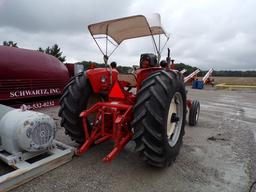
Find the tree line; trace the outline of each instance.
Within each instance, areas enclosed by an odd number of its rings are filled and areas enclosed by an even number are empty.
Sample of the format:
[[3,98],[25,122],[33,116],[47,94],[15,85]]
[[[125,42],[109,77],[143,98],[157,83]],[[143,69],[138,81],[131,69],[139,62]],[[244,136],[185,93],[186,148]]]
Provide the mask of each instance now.
[[[226,70],[222,71],[213,71],[213,76],[222,76],[229,77],[227,76],[234,77],[256,77],[256,71],[237,71]],[[175,69],[179,71],[180,71],[184,69],[188,70],[184,73],[184,76],[186,76],[190,74],[197,69],[199,68],[195,67],[182,63],[177,63],[179,64],[175,64]],[[88,61],[84,61],[76,63],[84,65],[84,69],[88,69],[92,63],[94,64],[96,68],[101,67],[105,67],[105,64],[103,63],[99,63]],[[125,66],[117,66],[118,71],[121,73],[128,73],[132,71],[133,69],[133,67]],[[208,71],[201,70],[198,74],[198,76],[204,76]]]
[[[256,72],[255,70],[245,71],[222,70],[220,71],[216,70],[216,71],[214,70],[212,75],[215,76],[223,76],[228,77],[226,76],[233,77],[256,77]],[[179,70],[180,72],[182,69],[186,69],[188,71],[184,73],[185,76],[191,73],[197,69],[197,67],[193,67],[189,65],[187,65],[183,63],[178,63],[180,64],[175,64],[175,69]],[[198,73],[198,76],[203,76],[209,71],[202,70]]]
[[[60,51],[60,47],[56,44],[54,44],[54,45],[50,47],[51,46],[49,46],[44,49],[41,47],[40,47],[36,50],[53,56],[60,60],[61,62],[65,62],[66,60],[66,56],[62,56],[63,52]],[[3,41],[3,45],[5,46],[16,47],[14,48],[19,48],[16,42],[10,41]]]
[[[226,76],[233,77],[256,77],[256,71],[231,71],[228,70],[224,71],[213,71],[213,76],[223,76],[228,77]],[[202,71],[202,75],[206,74],[207,71]]]
[[[221,76],[240,77],[256,77],[256,71],[235,71],[227,70],[223,70],[221,71],[213,71],[213,76]],[[40,47],[36,50],[44,53],[52,55],[59,59],[62,63],[66,61],[66,56],[63,56],[63,52],[61,51],[59,46],[56,44],[52,45],[54,46],[49,46],[44,49]],[[191,73],[197,69],[197,67],[195,67],[182,63],[177,63],[179,64],[175,64],[175,69],[180,71],[184,69],[188,70],[184,73],[185,76]],[[105,63],[99,63],[88,61],[80,61],[82,62],[78,62],[78,64],[83,64],[85,69],[88,69],[92,63],[97,67],[105,67]],[[116,67],[120,73],[127,73],[132,71],[134,67],[124,66],[120,66],[120,65]],[[18,48],[18,46],[16,42],[10,41],[4,41],[3,44],[5,46],[9,46]],[[207,72],[208,71],[200,71],[199,76],[204,76]]]

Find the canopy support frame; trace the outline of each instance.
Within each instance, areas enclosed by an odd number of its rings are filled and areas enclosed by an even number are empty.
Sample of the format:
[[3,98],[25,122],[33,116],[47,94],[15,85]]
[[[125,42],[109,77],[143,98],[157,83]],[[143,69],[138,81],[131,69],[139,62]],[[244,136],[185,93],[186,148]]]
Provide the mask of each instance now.
[[[103,59],[105,64],[108,65],[108,60],[109,58],[115,51],[119,46],[121,42],[114,44],[109,38],[109,25],[112,23],[108,23],[106,26],[105,36],[104,37],[95,37],[100,34],[93,34],[89,27],[88,26],[91,35],[100,51],[103,55]],[[152,32],[152,29],[149,24],[147,19],[145,17],[145,21],[150,33],[149,35],[144,35],[146,36],[150,36],[152,37],[154,50],[156,50],[156,53],[158,58],[157,62],[159,63],[161,58],[161,54],[169,39],[169,37],[165,32],[156,34]],[[106,40],[105,43],[105,49],[107,50],[103,50],[101,46],[99,44],[97,40],[97,39],[101,39],[103,38]],[[165,35],[167,39],[162,48],[161,47],[161,35],[163,34]],[[108,45],[109,41],[114,47],[114,48],[109,55],[108,50],[109,46]],[[153,36],[158,35],[158,46],[155,37]],[[139,36],[135,37],[132,38],[134,38],[141,37]],[[154,27],[153,25],[152,27]]]

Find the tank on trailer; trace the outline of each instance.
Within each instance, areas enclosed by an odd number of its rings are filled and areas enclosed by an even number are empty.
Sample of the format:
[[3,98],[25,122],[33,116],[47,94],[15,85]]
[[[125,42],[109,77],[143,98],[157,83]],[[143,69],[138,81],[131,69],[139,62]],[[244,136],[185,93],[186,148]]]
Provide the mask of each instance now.
[[8,47],[4,46],[0,46],[0,103],[19,107],[19,106],[27,102],[29,109],[33,109],[55,105],[57,104],[57,101],[63,90],[63,89],[69,78],[68,70],[63,63],[62,63],[56,58],[50,55],[36,51],[19,48]]

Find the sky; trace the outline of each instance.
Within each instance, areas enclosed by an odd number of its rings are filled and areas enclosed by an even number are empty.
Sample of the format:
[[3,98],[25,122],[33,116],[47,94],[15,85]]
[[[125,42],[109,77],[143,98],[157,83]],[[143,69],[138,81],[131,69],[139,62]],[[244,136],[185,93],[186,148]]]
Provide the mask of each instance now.
[[[0,44],[4,41],[12,41],[17,42],[19,47],[29,49],[37,49],[41,47],[45,48],[54,44],[58,44],[66,57],[68,62],[75,62],[85,60],[99,62],[103,62],[102,56],[96,45],[90,35],[87,26],[90,24],[112,19],[140,14],[147,15],[158,12],[161,16],[162,24],[165,29],[170,35],[170,39],[166,47],[169,47],[171,51],[171,56],[177,63],[181,62],[187,64],[206,70],[212,67],[217,70],[256,70],[256,0],[139,0],[92,0],[74,0],[70,1],[64,0],[0,0]],[[152,40],[148,37],[146,38],[136,39],[124,41],[116,51],[110,58],[110,61],[116,61],[118,65],[125,65],[127,66],[138,65],[140,54],[148,52],[153,52]],[[166,57],[167,52],[165,48],[162,54],[162,58]]]

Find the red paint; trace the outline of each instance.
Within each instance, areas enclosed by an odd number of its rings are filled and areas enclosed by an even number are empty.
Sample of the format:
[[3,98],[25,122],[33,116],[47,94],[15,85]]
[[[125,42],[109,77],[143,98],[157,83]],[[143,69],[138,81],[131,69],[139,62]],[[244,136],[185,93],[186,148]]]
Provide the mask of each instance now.
[[[78,150],[78,154],[81,154],[87,151],[93,143],[98,144],[103,142],[107,140],[113,140],[115,144],[113,150],[105,157],[103,159],[104,162],[108,162],[112,160],[123,148],[127,142],[131,140],[133,134],[131,130],[130,123],[133,117],[132,113],[132,109],[136,99],[135,95],[125,90],[124,86],[128,84],[118,82],[117,79],[118,72],[115,70],[112,71],[112,80],[113,86],[109,88],[110,84],[109,77],[110,77],[110,73],[109,69],[93,69],[87,71],[86,74],[90,80],[90,82],[95,91],[102,91],[105,87],[109,89],[108,92],[108,101],[102,102],[97,103],[85,111],[81,112],[80,117],[82,118],[85,138],[85,142]],[[92,113],[96,113],[96,119],[93,125],[92,131],[90,133],[87,126],[87,116]],[[102,75],[107,77],[106,83],[102,85],[101,79]]]
[[75,73],[74,70],[75,64],[71,63],[65,63],[66,68],[68,69],[69,77],[69,78],[73,77]]
[[[80,117],[82,118],[84,133],[84,142],[82,146],[78,149],[77,154],[81,154],[86,152],[92,144],[98,144],[108,140],[114,141],[114,146],[111,152],[102,159],[105,162],[110,162],[116,157],[126,144],[128,142],[132,139],[133,133],[131,130],[130,122],[132,121],[133,117],[132,109],[136,102],[136,96],[132,93],[125,90],[125,87],[129,86],[129,82],[121,81],[120,83],[117,79],[118,72],[113,70],[112,77],[112,87],[110,81],[110,70],[106,68],[90,69],[86,73],[89,79],[93,89],[97,93],[104,90],[108,91],[108,98],[106,102],[100,102],[81,112]],[[139,69],[136,71],[137,87],[137,91],[139,90],[144,79],[150,76],[154,72],[162,70],[172,70],[170,69],[164,69],[160,67],[152,67],[154,68]],[[91,131],[88,130],[87,116],[91,114],[96,114],[95,120],[93,123]],[[187,107],[191,109],[191,100],[187,100]],[[106,81],[102,82],[101,79],[103,76]]]
[[187,99],[186,104],[189,109],[191,109],[192,105],[192,100],[191,99]]
[[152,68],[138,69],[136,72],[137,85],[137,89],[140,89],[142,81],[146,78],[153,72],[161,70],[163,70],[163,68],[159,67],[150,67]]
[[125,96],[119,85],[120,84],[116,81],[109,94],[109,98],[114,99],[125,99]]
[[0,46],[0,101],[9,100],[15,100],[19,99],[39,97],[55,95],[60,95],[63,89],[69,78],[68,70],[63,63],[62,63],[56,58],[50,55],[42,53],[38,51],[29,50],[25,49],[2,46]]
[[[131,140],[133,134],[131,131],[130,123],[132,116],[132,109],[133,105],[123,104],[123,102],[119,102],[101,102],[97,103],[90,108],[84,111],[79,116],[82,117],[85,136],[85,142],[78,150],[78,154],[81,154],[87,151],[93,143],[98,144],[110,139],[114,141],[114,147],[110,153],[103,158],[103,162],[109,162],[114,159],[123,148],[127,142]],[[101,123],[94,122],[94,126],[90,134],[87,125],[86,117],[90,114],[97,112],[96,118],[97,120],[101,119]]]
[[[98,93],[101,91],[109,91],[112,86],[115,82],[117,80],[118,72],[116,69],[112,69],[112,83],[111,85],[110,78],[110,69],[108,68],[93,68],[95,69],[90,69],[86,71],[86,74],[88,78],[89,79],[94,92],[94,93]],[[106,81],[104,82],[102,82],[102,78],[105,78]]]

